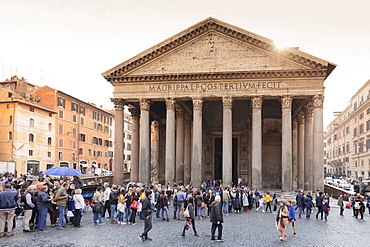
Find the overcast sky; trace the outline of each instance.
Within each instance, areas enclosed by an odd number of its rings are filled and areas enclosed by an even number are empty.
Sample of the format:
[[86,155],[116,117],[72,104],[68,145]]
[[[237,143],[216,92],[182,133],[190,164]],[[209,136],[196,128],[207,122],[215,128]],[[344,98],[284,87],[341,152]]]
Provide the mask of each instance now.
[[364,0],[353,1],[321,0],[302,1],[274,0],[257,1],[241,0],[230,1],[212,0],[143,0],[139,1],[117,0],[0,0],[0,81],[16,74],[39,86],[46,85],[53,87],[86,101],[101,105],[106,109],[112,109],[113,105],[109,100],[112,96],[113,88],[100,74],[105,71],[183,30],[210,16],[273,40],[281,47],[288,46],[299,47],[303,51],[338,65],[326,81],[324,113],[325,127],[333,117],[332,111],[340,111],[346,107],[351,97],[370,77],[370,1]]

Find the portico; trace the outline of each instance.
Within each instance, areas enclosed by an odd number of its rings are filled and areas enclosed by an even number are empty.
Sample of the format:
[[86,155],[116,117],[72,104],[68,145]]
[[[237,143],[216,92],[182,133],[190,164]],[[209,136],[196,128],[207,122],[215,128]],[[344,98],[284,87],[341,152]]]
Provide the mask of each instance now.
[[[323,189],[323,158],[322,112],[324,93],[323,82],[335,67],[335,65],[300,51],[297,47],[280,50],[275,47],[273,41],[212,18],[208,18],[102,74],[114,87],[114,102],[118,111],[122,111],[122,106],[127,105],[133,114],[135,125],[132,134],[132,147],[139,151],[132,151],[132,161],[131,180],[146,183],[157,180],[163,184],[184,182],[198,188],[203,179],[221,179],[224,186],[235,184],[240,177],[243,183],[256,188],[278,188],[288,192],[294,189]],[[158,159],[151,159],[150,123],[155,120],[158,125]],[[116,132],[123,129],[120,122],[116,120]],[[155,160],[158,164],[152,165],[150,160]],[[153,174],[152,167],[158,170]]]

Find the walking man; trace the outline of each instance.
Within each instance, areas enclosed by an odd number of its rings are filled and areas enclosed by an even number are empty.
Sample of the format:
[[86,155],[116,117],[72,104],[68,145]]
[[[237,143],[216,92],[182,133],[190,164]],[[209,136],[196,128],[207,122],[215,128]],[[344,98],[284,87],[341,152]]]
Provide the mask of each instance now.
[[[4,190],[0,192],[0,237],[8,236],[9,237],[14,235],[13,231],[12,233],[13,227],[13,220],[15,213],[15,209],[17,206],[18,195],[17,192],[12,189],[12,187],[11,183],[8,183],[4,185]],[[4,232],[5,224],[6,220],[8,222],[7,233]]]
[[64,182],[63,187],[60,187],[57,191],[54,200],[56,201],[59,211],[59,215],[57,228],[55,229],[60,230],[64,230],[63,220],[65,216],[66,212],[67,200],[67,195],[66,190],[67,190],[69,186],[66,182],[65,184]]
[[145,218],[144,223],[144,229],[143,233],[139,235],[139,237],[143,243],[144,242],[151,241],[152,239],[148,237],[148,233],[152,228],[152,222],[151,218],[152,210],[151,201],[150,201],[152,197],[152,192],[151,190],[147,190],[146,193],[146,198],[143,199],[142,204],[142,212]]
[[343,215],[344,209],[343,195],[341,194],[338,199],[338,202],[337,203],[340,208],[340,216],[345,216]]
[[211,227],[211,240],[216,240],[215,237],[215,233],[217,227],[218,229],[218,235],[217,242],[223,242],[222,235],[222,230],[223,216],[221,207],[220,202],[221,202],[221,198],[218,194],[215,198],[215,200],[211,205],[211,209],[210,220],[212,224]]

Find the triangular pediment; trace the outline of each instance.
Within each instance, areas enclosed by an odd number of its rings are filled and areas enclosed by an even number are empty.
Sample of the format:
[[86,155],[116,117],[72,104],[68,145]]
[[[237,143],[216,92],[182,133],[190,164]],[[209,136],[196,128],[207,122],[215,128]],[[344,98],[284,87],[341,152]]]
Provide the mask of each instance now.
[[120,78],[151,76],[176,75],[187,75],[217,73],[265,73],[271,71],[277,71],[281,72],[290,71],[304,71],[304,73],[315,71],[315,75],[319,74],[327,76],[337,66],[326,61],[302,52],[295,48],[289,48],[282,50],[276,48],[273,41],[266,38],[244,30],[213,18],[209,18],[197,24],[126,61],[102,74],[108,81],[121,81]]

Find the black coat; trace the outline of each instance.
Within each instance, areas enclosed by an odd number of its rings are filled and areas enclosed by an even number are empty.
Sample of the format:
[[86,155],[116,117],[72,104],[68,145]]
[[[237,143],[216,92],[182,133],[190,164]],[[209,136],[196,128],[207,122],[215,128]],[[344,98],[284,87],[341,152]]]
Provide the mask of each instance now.
[[151,215],[152,211],[151,203],[149,199],[150,198],[145,198],[142,202],[142,212],[144,216],[145,217],[146,217],[150,215]]
[[212,201],[211,208],[210,221],[213,223],[217,223],[218,221],[222,223],[223,223],[223,216],[221,206],[219,202],[214,201],[213,203]]

